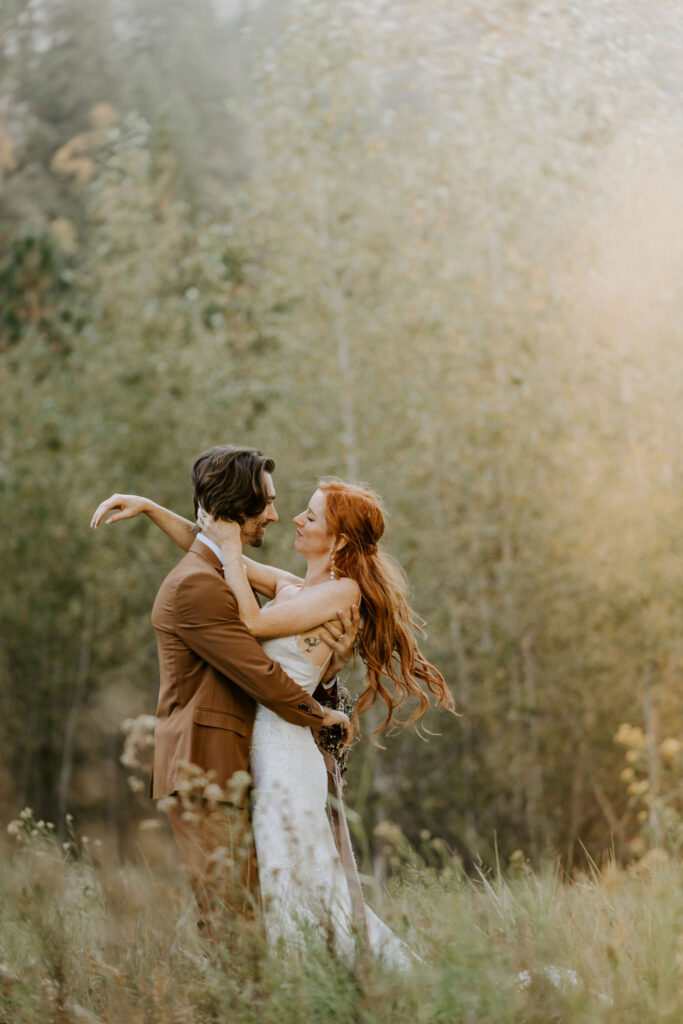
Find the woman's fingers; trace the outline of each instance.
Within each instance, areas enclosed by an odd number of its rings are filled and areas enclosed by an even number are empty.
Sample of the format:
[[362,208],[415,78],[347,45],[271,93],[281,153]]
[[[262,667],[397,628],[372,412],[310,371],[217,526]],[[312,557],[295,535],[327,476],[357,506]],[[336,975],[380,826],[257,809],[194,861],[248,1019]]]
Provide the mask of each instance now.
[[106,521],[105,525],[122,519],[134,517],[142,511],[142,504],[143,500],[136,495],[124,495],[116,493],[99,504],[90,522],[91,528],[96,528],[101,524],[102,520],[107,513],[117,509]]
[[201,523],[198,519],[202,532],[213,541],[223,548],[237,546],[241,549],[240,528],[240,524],[234,521],[228,520],[216,519],[204,510]]
[[134,517],[137,513],[137,511],[133,509],[123,509],[108,517],[105,522],[105,525],[118,521],[122,519]]
[[318,635],[326,644],[334,650],[336,650],[339,644],[344,638],[344,632],[340,630],[334,621],[330,621],[320,627]]
[[318,635],[323,642],[341,657],[343,661],[348,661],[353,651],[359,628],[360,616],[358,607],[354,605],[346,610],[339,610],[337,614],[341,627],[335,621],[331,621],[321,626]]
[[104,516],[110,509],[118,507],[118,502],[114,500],[115,496],[101,503],[100,503],[92,517],[90,525],[94,529],[99,526]]

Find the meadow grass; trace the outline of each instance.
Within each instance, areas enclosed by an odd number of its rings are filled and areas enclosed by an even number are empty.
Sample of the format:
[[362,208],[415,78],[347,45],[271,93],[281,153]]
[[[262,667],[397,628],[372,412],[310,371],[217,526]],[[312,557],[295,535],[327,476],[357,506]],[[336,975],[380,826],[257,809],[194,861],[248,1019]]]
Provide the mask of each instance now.
[[468,878],[455,860],[430,868],[414,854],[404,865],[390,892],[370,899],[377,911],[423,958],[408,972],[394,971],[365,955],[349,966],[314,943],[301,958],[269,953],[258,924],[226,918],[223,942],[207,950],[197,935],[191,891],[172,856],[157,856],[154,863],[108,863],[104,854],[91,855],[73,839],[63,847],[46,827],[30,825],[20,843],[0,850],[0,1024],[96,1024],[206,1024],[225,1021],[267,1024],[410,1022],[497,1024],[675,1022],[683,1021],[683,874],[681,864],[655,854],[634,869],[607,868],[568,882],[552,867],[535,874],[523,864],[511,872]]

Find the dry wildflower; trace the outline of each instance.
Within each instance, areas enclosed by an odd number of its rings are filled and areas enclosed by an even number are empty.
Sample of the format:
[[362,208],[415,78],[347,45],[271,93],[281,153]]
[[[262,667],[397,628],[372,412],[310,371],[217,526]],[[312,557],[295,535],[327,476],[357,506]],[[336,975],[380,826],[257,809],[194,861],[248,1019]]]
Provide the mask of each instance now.
[[376,837],[396,846],[400,845],[403,841],[404,837],[401,828],[396,824],[387,820],[378,823],[374,828],[373,832]]
[[138,826],[138,830],[142,832],[149,832],[158,830],[161,826],[161,821],[157,818],[147,818],[139,822]]
[[43,997],[50,1007],[59,1013],[59,1004],[60,990],[58,984],[51,978],[45,978],[40,982],[39,986],[42,991]]
[[632,767],[627,767],[621,771],[620,775],[620,779],[624,782],[631,782],[635,777],[635,773]]
[[[10,821],[7,827],[7,833],[20,844],[26,844],[35,852],[53,852],[59,849],[56,843],[54,824],[41,819],[36,822],[32,809],[27,807],[22,810],[18,818]],[[68,831],[71,836],[71,828],[68,824]]]
[[677,757],[683,748],[683,744],[678,740],[672,737],[666,737],[659,746],[659,752],[662,758],[666,760],[672,760]]
[[622,745],[628,745],[632,726],[628,723],[621,723],[614,737],[613,736],[615,742]]
[[670,860],[669,856],[666,851],[658,847],[655,847],[646,851],[636,866],[636,873],[654,872],[668,864]]
[[649,789],[649,781],[646,779],[632,781],[627,788],[628,793],[635,796],[643,796]]
[[637,764],[641,759],[641,754],[639,750],[635,749],[632,749],[626,752],[625,758],[628,764]]
[[630,723],[622,723],[619,727],[613,739],[621,745],[639,748],[643,746],[645,742],[645,735],[642,729],[637,726],[631,726]]
[[646,839],[641,836],[636,836],[628,844],[630,852],[636,857],[641,857],[646,853],[648,846]]
[[203,796],[210,804],[215,804],[226,800],[226,795],[223,789],[216,782],[211,782],[204,787]]
[[154,746],[154,731],[156,720],[154,716],[148,715],[141,715],[136,718],[128,718],[122,723],[121,728],[125,735],[124,748],[120,761],[128,769],[146,771],[151,770]]
[[253,780],[251,775],[245,771],[238,771],[233,774],[226,784],[226,795],[229,802],[241,807]]

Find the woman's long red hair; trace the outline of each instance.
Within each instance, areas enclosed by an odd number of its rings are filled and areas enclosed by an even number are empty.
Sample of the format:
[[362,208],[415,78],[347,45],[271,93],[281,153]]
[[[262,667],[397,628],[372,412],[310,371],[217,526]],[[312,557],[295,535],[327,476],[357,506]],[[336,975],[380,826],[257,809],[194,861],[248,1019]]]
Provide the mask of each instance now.
[[[407,601],[407,582],[401,566],[378,547],[385,528],[385,518],[380,499],[370,490],[335,480],[327,480],[318,485],[326,497],[326,519],[329,530],[338,541],[344,536],[346,542],[333,552],[336,574],[353,579],[360,587],[362,623],[358,641],[359,653],[367,669],[367,686],[358,699],[354,717],[373,706],[378,697],[384,701],[387,713],[385,719],[372,735],[379,733],[391,723],[394,711],[410,697],[417,697],[418,704],[404,724],[417,724],[429,708],[428,692],[435,696],[440,706],[454,713],[455,703],[442,675],[420,652],[413,631],[422,629]],[[393,685],[393,695],[385,686],[381,677],[389,679]]]

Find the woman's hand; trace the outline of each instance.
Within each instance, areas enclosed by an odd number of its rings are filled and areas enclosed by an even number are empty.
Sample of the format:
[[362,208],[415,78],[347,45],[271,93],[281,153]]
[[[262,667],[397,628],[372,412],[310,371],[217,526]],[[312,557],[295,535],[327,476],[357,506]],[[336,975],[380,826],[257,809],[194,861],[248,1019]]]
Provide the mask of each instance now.
[[360,614],[358,606],[354,604],[347,611],[339,610],[337,614],[341,629],[335,620],[329,622],[322,626],[318,635],[333,653],[328,665],[324,680],[328,680],[345,668],[353,653],[360,626]]
[[335,726],[340,726],[343,736],[342,746],[349,746],[353,738],[353,727],[351,722],[347,715],[342,711],[330,708],[322,707],[323,713],[323,719],[321,723],[322,727]]
[[242,553],[241,529],[239,522],[216,519],[200,507],[197,518],[197,522],[201,530],[206,536],[220,547],[227,559],[228,554],[233,555]]
[[109,524],[123,519],[130,518],[149,511],[152,503],[146,498],[142,496],[115,493],[99,505],[92,517],[90,525],[93,529],[98,527],[106,513],[115,509],[120,509],[106,520],[105,524]]

